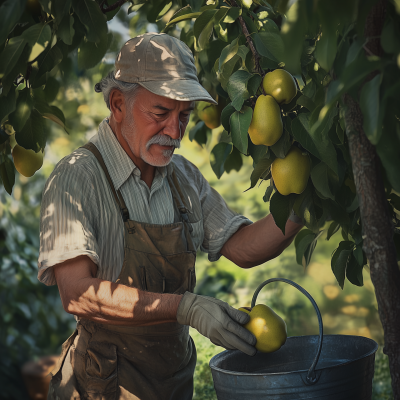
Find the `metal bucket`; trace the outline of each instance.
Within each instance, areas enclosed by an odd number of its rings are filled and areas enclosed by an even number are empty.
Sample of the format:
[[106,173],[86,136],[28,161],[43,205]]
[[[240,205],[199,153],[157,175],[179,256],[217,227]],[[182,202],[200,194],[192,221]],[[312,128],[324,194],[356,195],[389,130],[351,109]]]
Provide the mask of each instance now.
[[227,350],[213,357],[209,364],[211,368],[215,388],[218,400],[254,400],[266,399],[270,400],[313,399],[336,400],[370,400],[372,395],[372,381],[374,373],[374,364],[375,356],[378,346],[376,342],[368,338],[358,336],[342,335],[323,335],[323,326],[320,312],[313,298],[300,286],[289,280],[281,278],[273,278],[262,283],[257,289],[253,297],[251,306],[254,307],[258,293],[267,284],[276,281],[283,281],[295,287],[310,299],[317,313],[319,324],[319,335],[309,336],[289,337],[286,342],[278,351],[271,353],[264,353],[258,352],[253,358],[237,350]]

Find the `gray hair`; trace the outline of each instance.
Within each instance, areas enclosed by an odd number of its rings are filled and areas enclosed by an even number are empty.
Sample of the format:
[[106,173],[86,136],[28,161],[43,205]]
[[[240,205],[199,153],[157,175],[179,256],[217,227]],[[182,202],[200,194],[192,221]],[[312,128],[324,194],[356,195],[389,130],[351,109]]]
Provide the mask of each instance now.
[[138,91],[141,87],[138,83],[130,83],[117,80],[114,75],[114,71],[112,69],[100,82],[95,85],[95,91],[99,93],[102,92],[103,94],[104,100],[109,110],[111,111],[110,106],[110,95],[112,90],[116,89],[120,91],[124,96],[127,102],[129,107],[133,106],[133,103]]

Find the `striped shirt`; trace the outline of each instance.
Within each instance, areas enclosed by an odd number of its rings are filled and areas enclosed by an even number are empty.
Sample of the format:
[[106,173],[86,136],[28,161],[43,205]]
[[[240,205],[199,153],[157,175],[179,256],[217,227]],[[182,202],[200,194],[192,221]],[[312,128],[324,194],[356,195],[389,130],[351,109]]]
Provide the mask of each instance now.
[[[124,257],[124,227],[121,215],[103,171],[94,155],[87,149],[78,149],[60,160],[46,182],[42,195],[40,222],[40,250],[38,262],[38,279],[46,285],[54,285],[56,282],[52,266],[85,254],[97,265],[97,278],[115,282],[120,274]],[[125,152],[105,119],[100,125],[98,133],[89,140],[99,149],[116,190],[120,190],[127,206],[130,219],[143,223],[160,224],[176,223],[172,197],[167,177],[172,171],[172,163],[165,167],[156,168],[155,176],[150,189],[140,178],[142,173]],[[224,244],[237,230],[243,224],[252,224],[249,219],[230,210],[221,196],[209,184],[198,169],[181,155],[173,155],[174,166],[182,170],[192,183],[193,188],[199,197],[202,210],[202,218],[193,225],[192,239],[196,248],[207,253],[210,261],[217,261],[221,255],[220,251]]]

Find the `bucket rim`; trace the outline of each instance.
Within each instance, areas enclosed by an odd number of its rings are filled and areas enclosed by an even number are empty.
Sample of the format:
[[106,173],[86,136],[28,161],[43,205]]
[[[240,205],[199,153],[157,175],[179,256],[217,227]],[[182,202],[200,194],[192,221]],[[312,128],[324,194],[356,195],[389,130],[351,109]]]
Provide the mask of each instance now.
[[[303,373],[307,373],[308,369],[293,371],[284,372],[260,373],[256,373],[238,372],[226,370],[219,367],[213,365],[218,357],[225,353],[233,351],[231,350],[226,350],[222,352],[217,354],[210,359],[209,365],[212,371],[213,370],[230,375],[251,376],[283,375]],[[362,356],[357,358],[340,363],[339,364],[323,368],[319,368],[317,363],[315,370],[317,371],[321,371],[325,369],[335,368],[355,362],[370,356],[375,353],[379,347],[378,343],[374,340],[363,336],[351,335],[331,334],[327,334],[322,337],[337,337],[342,336],[356,338],[361,338],[362,340],[371,341],[374,345],[374,349],[368,352]],[[291,336],[286,339],[291,339],[309,337],[319,337],[319,335],[303,335],[299,336]]]

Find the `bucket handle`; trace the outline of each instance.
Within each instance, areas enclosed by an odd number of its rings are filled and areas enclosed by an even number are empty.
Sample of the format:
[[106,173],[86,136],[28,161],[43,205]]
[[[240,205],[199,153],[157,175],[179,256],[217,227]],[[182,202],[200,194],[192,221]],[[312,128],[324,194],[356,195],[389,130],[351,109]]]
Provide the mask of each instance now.
[[265,281],[258,286],[254,293],[251,304],[251,308],[255,307],[256,300],[259,293],[263,287],[272,282],[281,281],[290,284],[304,294],[311,302],[317,314],[319,326],[319,339],[317,352],[313,362],[309,370],[308,371],[306,379],[307,383],[311,385],[317,382],[317,377],[315,372],[315,368],[318,362],[322,347],[323,337],[323,327],[322,318],[318,307],[312,296],[303,288],[299,285],[290,280],[283,278],[272,278]]

